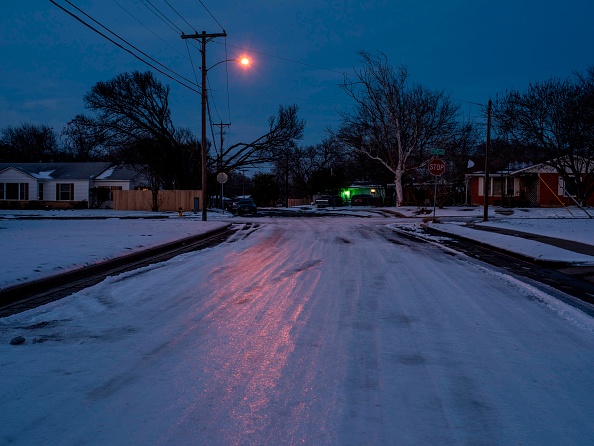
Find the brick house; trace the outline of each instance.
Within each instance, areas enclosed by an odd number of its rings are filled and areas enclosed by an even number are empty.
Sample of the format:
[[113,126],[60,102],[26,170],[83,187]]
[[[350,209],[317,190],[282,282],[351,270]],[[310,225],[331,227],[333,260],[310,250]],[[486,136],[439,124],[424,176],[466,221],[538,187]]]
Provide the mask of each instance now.
[[[492,166],[489,175],[489,204],[493,205],[533,207],[556,207],[576,204],[571,196],[566,192],[564,180],[554,168],[545,164],[530,165],[517,163],[504,166]],[[484,159],[474,159],[469,162],[469,166],[466,176],[467,194],[468,204],[475,205],[484,205],[485,178]],[[587,200],[587,206],[594,206],[594,195]]]

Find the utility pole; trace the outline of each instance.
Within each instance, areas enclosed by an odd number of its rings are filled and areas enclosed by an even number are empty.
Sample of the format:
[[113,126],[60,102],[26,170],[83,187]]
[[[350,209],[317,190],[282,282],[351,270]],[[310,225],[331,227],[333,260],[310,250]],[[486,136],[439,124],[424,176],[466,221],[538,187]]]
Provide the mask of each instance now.
[[[228,123],[227,124],[223,123],[215,124],[214,123],[211,125],[220,127],[220,155],[217,164],[217,174],[222,172],[223,162],[223,147],[224,139],[223,137],[224,133],[223,128],[228,127],[232,124]],[[221,183],[221,209],[225,209],[224,208],[223,183]]]
[[491,126],[491,122],[492,102],[490,98],[488,102],[487,117],[487,132],[486,136],[485,159],[485,164],[484,205],[484,210],[483,221],[486,222],[488,221],[488,208],[490,179],[489,178],[489,172],[490,168],[489,163],[490,138]]
[[207,192],[206,145],[206,105],[207,101],[206,78],[208,70],[206,66],[206,43],[217,37],[225,37],[227,36],[226,32],[220,33],[207,34],[204,30],[201,34],[196,33],[191,35],[182,34],[181,39],[196,39],[200,41],[202,85],[201,92],[201,127],[202,125],[201,134],[202,188],[202,221],[207,221],[207,210],[206,206],[207,202]]
[[228,127],[232,124],[228,123],[219,123],[217,124],[213,124],[211,125],[220,127],[220,156],[218,164],[218,169],[222,169],[223,159],[223,145],[224,139],[223,137],[224,133],[223,129],[224,127]]

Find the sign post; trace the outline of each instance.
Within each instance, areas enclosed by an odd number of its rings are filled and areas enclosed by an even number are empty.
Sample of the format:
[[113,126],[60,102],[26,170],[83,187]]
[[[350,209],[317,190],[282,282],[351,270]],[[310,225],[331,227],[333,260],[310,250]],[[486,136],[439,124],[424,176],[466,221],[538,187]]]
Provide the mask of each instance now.
[[224,195],[223,191],[224,183],[228,181],[228,176],[225,172],[221,172],[217,174],[217,180],[221,185],[221,208],[224,212],[225,205],[224,207]]
[[442,175],[445,171],[446,167],[445,163],[441,159],[435,158],[429,161],[428,167],[429,173],[435,177],[434,190],[434,202],[433,219],[435,222],[436,210],[436,206],[437,184],[437,177]]

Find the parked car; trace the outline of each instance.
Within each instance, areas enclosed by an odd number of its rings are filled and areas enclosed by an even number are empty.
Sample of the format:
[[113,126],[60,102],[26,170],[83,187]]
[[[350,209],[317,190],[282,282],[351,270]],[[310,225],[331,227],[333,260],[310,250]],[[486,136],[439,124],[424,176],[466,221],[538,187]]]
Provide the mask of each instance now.
[[235,206],[235,212],[239,215],[253,213],[257,213],[257,208],[256,204],[252,198],[240,198],[237,202]]
[[351,197],[351,206],[371,206],[375,205],[375,198],[373,195],[369,194],[356,194]]
[[315,200],[315,205],[319,208],[325,208],[331,206],[333,206],[333,197],[329,195],[322,195]]
[[314,203],[318,208],[334,207],[343,206],[343,201],[340,196],[336,196],[325,194],[317,198]]

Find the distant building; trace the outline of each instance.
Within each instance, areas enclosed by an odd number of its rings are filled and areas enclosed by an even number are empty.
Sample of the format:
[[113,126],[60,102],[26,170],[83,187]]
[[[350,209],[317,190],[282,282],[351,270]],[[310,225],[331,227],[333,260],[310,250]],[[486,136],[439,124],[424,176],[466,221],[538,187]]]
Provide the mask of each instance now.
[[386,188],[379,185],[367,182],[354,182],[349,186],[340,190],[340,196],[345,204],[351,203],[352,197],[355,196],[366,196],[372,199],[367,200],[366,204],[380,206],[384,204],[386,197]]
[[[492,166],[489,173],[489,204],[516,207],[557,207],[575,204],[574,199],[567,192],[564,181],[560,174],[551,166],[544,164],[531,165],[516,163],[503,166]],[[484,205],[485,199],[485,176],[484,159],[475,159],[470,162],[466,177],[468,204],[475,205]],[[587,200],[587,206],[594,206],[594,195]]]
[[145,182],[141,175],[135,170],[105,162],[91,162],[87,163],[0,163],[0,208],[69,208],[108,207],[111,199],[112,190],[131,190],[144,188]]

